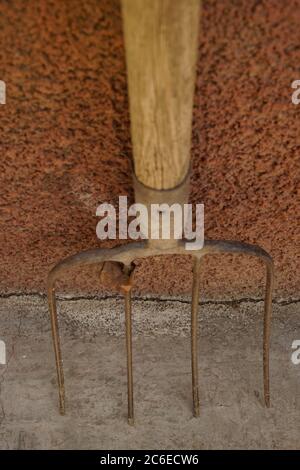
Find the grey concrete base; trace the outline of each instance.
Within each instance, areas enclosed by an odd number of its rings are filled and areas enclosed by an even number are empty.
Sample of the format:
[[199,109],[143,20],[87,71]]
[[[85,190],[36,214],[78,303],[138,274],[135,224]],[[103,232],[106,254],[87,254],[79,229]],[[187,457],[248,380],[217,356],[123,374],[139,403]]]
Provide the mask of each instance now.
[[58,413],[56,378],[46,299],[38,296],[12,296],[0,299],[0,339],[6,341],[8,364],[0,366],[0,449],[147,449],[300,448],[300,367],[291,363],[292,342],[300,337],[299,302],[274,302],[271,355],[271,409],[264,409],[262,395],[262,302],[253,300],[222,303],[205,302],[199,309],[200,326],[199,361],[201,415],[199,419],[192,418],[189,327],[189,304],[184,300],[137,300],[134,304],[134,370],[136,423],[134,427],[127,426],[126,364],[122,304],[121,299],[61,300],[59,305],[67,398],[67,414],[62,418]]

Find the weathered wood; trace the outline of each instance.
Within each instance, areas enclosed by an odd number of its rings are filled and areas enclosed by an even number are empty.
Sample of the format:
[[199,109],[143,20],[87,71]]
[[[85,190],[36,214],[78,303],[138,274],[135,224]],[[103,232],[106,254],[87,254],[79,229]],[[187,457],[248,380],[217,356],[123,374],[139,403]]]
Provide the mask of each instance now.
[[189,168],[190,160],[191,132],[198,36],[198,29],[200,10],[199,0],[122,0],[122,4],[129,96],[134,165],[137,178],[147,186],[157,189],[170,189],[179,184],[184,178]]

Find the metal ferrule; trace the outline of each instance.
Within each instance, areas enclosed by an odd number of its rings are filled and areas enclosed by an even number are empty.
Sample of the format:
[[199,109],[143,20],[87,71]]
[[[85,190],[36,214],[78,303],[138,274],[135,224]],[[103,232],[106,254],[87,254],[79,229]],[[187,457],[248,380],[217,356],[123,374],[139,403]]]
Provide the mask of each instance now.
[[[134,173],[133,178],[136,204],[141,204],[147,209],[140,212],[141,230],[147,240],[149,245],[165,249],[178,244],[178,240],[182,238],[183,224],[184,204],[188,204],[190,176],[190,170],[179,185],[171,189],[164,189],[160,190],[151,188],[146,186],[138,180]],[[170,221],[170,227],[169,236],[163,229],[166,225]],[[175,214],[176,207],[173,205],[177,205],[177,216]],[[181,218],[179,215],[181,212]]]

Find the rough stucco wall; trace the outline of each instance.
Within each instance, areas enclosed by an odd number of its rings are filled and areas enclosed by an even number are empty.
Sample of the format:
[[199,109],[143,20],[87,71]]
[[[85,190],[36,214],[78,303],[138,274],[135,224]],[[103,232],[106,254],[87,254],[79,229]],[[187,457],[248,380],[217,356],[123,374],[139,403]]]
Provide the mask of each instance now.
[[[44,291],[46,272],[62,257],[95,246],[113,246],[114,242],[104,243],[97,240],[95,209],[102,202],[116,202],[119,195],[133,195],[130,173],[131,152],[125,66],[119,1],[95,0],[64,2],[57,0],[0,0],[0,79],[7,83],[7,104],[0,106],[1,235],[0,250],[1,262],[0,291]],[[266,0],[216,1],[206,0],[203,9],[193,131],[193,168],[191,202],[204,202],[206,213],[206,238],[237,239],[260,244],[274,256],[277,272],[276,295],[296,296],[299,291],[299,265],[294,253],[299,245],[299,206],[298,191],[300,139],[298,129],[300,108],[291,103],[291,81],[300,78],[300,0]],[[263,271],[259,264],[242,256],[213,257],[203,263],[203,281],[205,294],[219,297],[261,295]],[[191,262],[173,257],[138,263],[138,291],[143,292],[178,294],[189,291],[191,283]],[[84,292],[101,291],[96,268],[91,271],[72,272],[64,287]]]

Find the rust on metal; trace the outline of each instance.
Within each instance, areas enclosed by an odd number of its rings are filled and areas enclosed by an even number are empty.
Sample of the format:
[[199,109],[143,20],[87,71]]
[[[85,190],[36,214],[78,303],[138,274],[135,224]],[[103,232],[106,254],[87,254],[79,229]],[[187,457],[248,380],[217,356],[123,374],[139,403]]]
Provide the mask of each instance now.
[[[53,340],[56,363],[59,391],[60,413],[65,414],[65,398],[64,379],[58,327],[55,297],[55,282],[70,268],[109,262],[118,263],[123,266],[122,279],[126,279],[125,283],[121,285],[121,289],[125,295],[125,312],[128,384],[128,420],[131,425],[134,419],[133,402],[132,344],[131,299],[132,282],[134,259],[165,255],[176,255],[191,256],[191,252],[185,249],[184,240],[178,240],[176,246],[172,245],[161,249],[158,244],[152,245],[145,241],[138,242],[120,246],[112,249],[94,249],[81,252],[67,258],[56,265],[49,274],[47,283]],[[263,377],[265,406],[270,407],[269,351],[270,347],[270,334],[272,303],[272,291],[274,279],[274,268],[273,261],[269,254],[261,247],[235,241],[217,240],[206,240],[202,249],[193,251],[194,264],[193,271],[192,307],[191,322],[191,348],[192,370],[192,390],[194,415],[199,416],[198,361],[197,337],[198,329],[197,325],[199,289],[199,276],[200,260],[206,255],[220,253],[245,254],[260,259],[266,266],[267,277],[264,310],[263,355]]]

